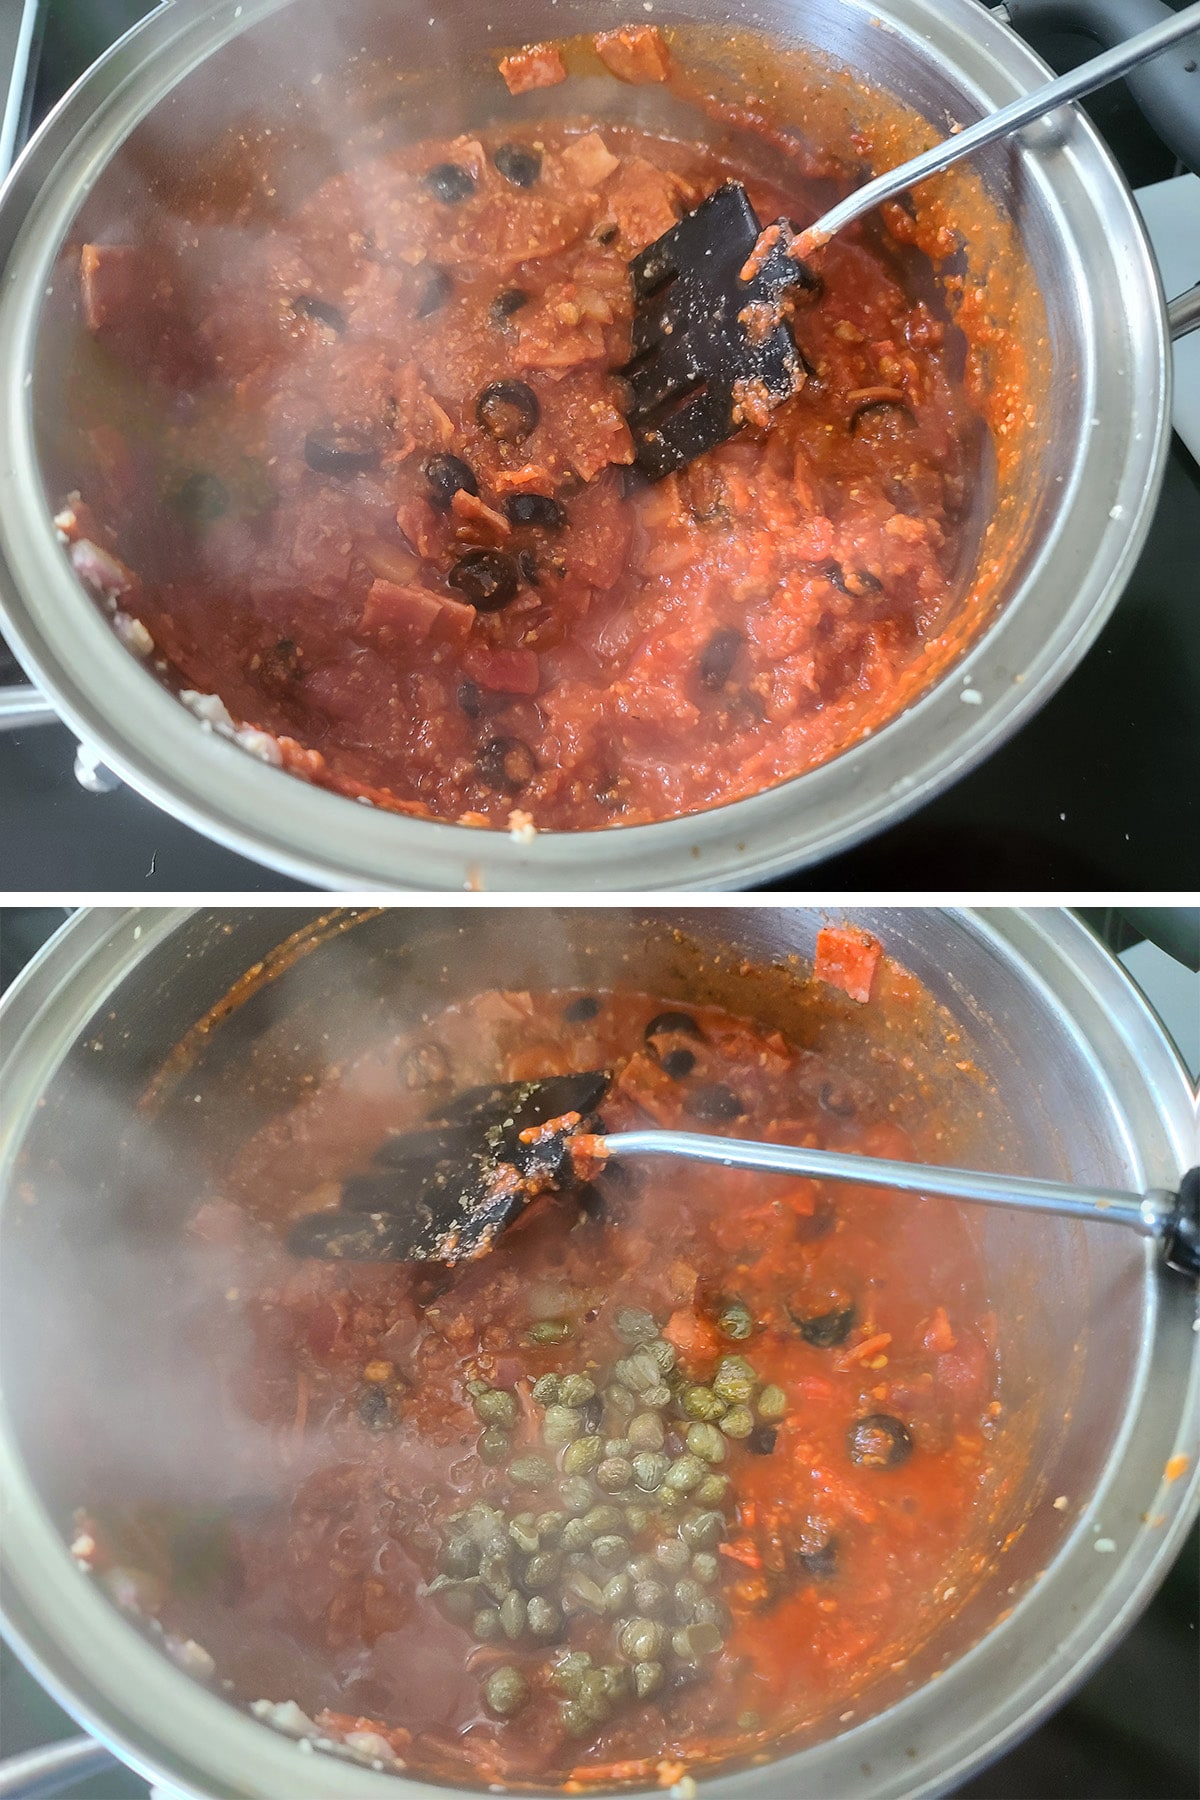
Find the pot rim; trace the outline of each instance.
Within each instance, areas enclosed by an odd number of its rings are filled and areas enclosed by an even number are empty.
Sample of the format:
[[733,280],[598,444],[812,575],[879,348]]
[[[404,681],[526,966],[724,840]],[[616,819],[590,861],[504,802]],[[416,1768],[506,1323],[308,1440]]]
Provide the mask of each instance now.
[[[1040,192],[1073,263],[1073,287],[1088,300],[1080,373],[1093,422],[1066,477],[1054,527],[1003,607],[940,680],[883,728],[820,767],[755,795],[673,820],[587,832],[544,832],[528,845],[508,834],[379,812],[269,767],[201,725],[122,645],[70,569],[55,538],[35,456],[32,375],[42,296],[82,192],[102,173],[116,147],[176,82],[232,37],[285,7],[289,0],[169,0],[120,39],[63,98],[28,146],[0,195],[0,251],[11,265],[0,300],[0,433],[12,450],[0,470],[0,601],[6,634],[70,728],[134,789],[189,825],[243,854],[305,881],[351,889],[629,890],[731,888],[781,875],[850,846],[909,813],[958,779],[1020,727],[1077,665],[1112,611],[1149,530],[1169,447],[1171,367],[1161,286],[1145,230],[1123,177],[1093,126],[1077,108],[1015,149],[1023,182]],[[979,111],[1027,92],[1049,73],[1040,58],[975,0],[845,0],[884,29],[941,58]],[[1121,298],[1119,342],[1078,259],[1083,241]]]
[[[1137,1616],[1174,1557],[1200,1503],[1200,1468],[1193,1462],[1186,1479],[1138,1491],[1166,1519],[1161,1527],[1106,1517],[1105,1529],[1128,1542],[1098,1564],[1092,1552],[1114,1475],[1127,1462],[1139,1467],[1132,1440],[1147,1412],[1164,1406],[1164,1388],[1150,1380],[1169,1347],[1175,1363],[1169,1441],[1190,1450],[1200,1434],[1200,1340],[1191,1331],[1194,1296],[1156,1263],[1151,1246],[1142,1244],[1144,1336],[1127,1414],[1091,1500],[1039,1579],[1028,1584],[1007,1619],[994,1625],[947,1670],[859,1726],[769,1764],[706,1779],[711,1800],[769,1800],[800,1791],[833,1800],[912,1800],[944,1792],[1031,1728],[1077,1685]],[[359,1765],[298,1753],[295,1745],[200,1687],[143,1639],[77,1571],[59,1531],[43,1509],[0,1407],[0,1485],[8,1525],[0,1540],[4,1631],[34,1674],[79,1722],[140,1773],[202,1800],[385,1800],[381,1777]],[[946,920],[982,940],[1021,979],[1058,1004],[1112,1092],[1129,1093],[1136,1082],[1164,1131],[1134,1143],[1125,1116],[1120,1144],[1144,1185],[1170,1185],[1194,1152],[1195,1101],[1177,1051],[1134,982],[1080,921],[1057,909],[1031,912],[947,909]],[[9,1163],[39,1097],[67,1050],[117,985],[200,909],[146,910],[82,910],[62,927],[0,1003],[4,1032],[0,1072],[11,1101],[0,1156]],[[1007,1688],[998,1716],[963,1704],[963,1687],[989,1677]],[[1022,1652],[1020,1625],[1052,1619],[1052,1654]],[[448,1789],[402,1776],[414,1800],[438,1800]],[[204,1759],[222,1745],[221,1772],[206,1771]],[[178,1744],[166,1743],[158,1719],[169,1719]]]

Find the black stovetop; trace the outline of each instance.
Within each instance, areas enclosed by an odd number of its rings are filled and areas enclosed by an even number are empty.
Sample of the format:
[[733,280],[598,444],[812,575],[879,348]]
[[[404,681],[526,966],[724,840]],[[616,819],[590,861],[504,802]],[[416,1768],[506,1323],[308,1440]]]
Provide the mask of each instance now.
[[[1176,438],[1150,540],[1117,611],[1080,668],[1031,723],[987,762],[912,817],[847,853],[772,884],[777,889],[1185,890],[1200,885],[1200,471]],[[301,885],[210,842],[126,789],[95,795],[80,788],[73,775],[75,743],[65,727],[45,726],[0,736],[0,842],[6,846],[5,884],[17,890],[280,890]],[[35,120],[119,33],[149,9],[146,0],[45,0],[47,20],[33,98]],[[1167,178],[1176,170],[1118,85],[1096,97],[1091,109],[1135,186]],[[1037,44],[1059,67],[1078,60],[1085,46],[1077,38]]]

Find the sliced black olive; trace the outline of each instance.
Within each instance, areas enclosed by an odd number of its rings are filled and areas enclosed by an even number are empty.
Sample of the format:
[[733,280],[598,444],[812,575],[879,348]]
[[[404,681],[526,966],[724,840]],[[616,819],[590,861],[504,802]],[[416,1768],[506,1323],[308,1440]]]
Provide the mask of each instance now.
[[522,441],[535,429],[540,418],[540,406],[536,394],[526,383],[516,380],[502,380],[490,384],[481,391],[476,402],[476,416],[481,426],[497,441],[514,443]]
[[569,1003],[564,1009],[562,1015],[563,1020],[568,1023],[585,1023],[597,1017],[601,1010],[601,1001],[593,996],[582,996]]
[[854,1116],[857,1110],[854,1101],[841,1089],[831,1082],[825,1082],[821,1088],[818,1099],[818,1104],[823,1111],[837,1117],[846,1118]]
[[502,792],[517,792],[532,781],[537,772],[537,765],[532,751],[523,741],[510,737],[495,737],[484,743],[477,754],[476,765],[479,776],[487,785]]
[[685,1035],[702,1041],[703,1032],[693,1017],[680,1011],[664,1011],[651,1019],[644,1029],[644,1039],[649,1045],[657,1036],[678,1035]]
[[526,291],[518,288],[512,288],[500,291],[492,301],[490,310],[493,320],[498,323],[505,321],[527,304],[530,297]]
[[478,718],[482,711],[482,692],[476,683],[469,681],[461,683],[457,691],[457,699],[460,709],[467,717]]
[[514,185],[521,187],[529,187],[537,181],[542,167],[542,158],[540,153],[524,145],[508,143],[497,148],[493,158],[495,166],[502,176]]
[[377,466],[380,458],[380,447],[370,434],[360,428],[332,426],[309,434],[305,443],[305,458],[309,466],[318,473],[345,476],[367,471]]
[[339,334],[344,334],[347,328],[347,319],[339,308],[313,295],[302,294],[295,297],[291,303],[293,312],[301,316],[315,320],[329,327]]
[[685,1047],[678,1047],[668,1051],[660,1058],[662,1069],[675,1080],[683,1079],[694,1069],[696,1060],[694,1053]]
[[448,453],[440,453],[429,457],[423,466],[423,472],[436,504],[445,507],[449,506],[456,492],[463,491],[475,497],[479,492],[478,480],[468,464],[458,457]]
[[858,598],[869,592],[878,592],[882,590],[882,581],[868,570],[852,571],[847,575],[842,565],[833,561],[827,567],[826,572],[831,583],[842,593],[848,596]]
[[757,1455],[768,1455],[773,1453],[776,1444],[778,1433],[774,1426],[766,1424],[758,1424],[746,1440],[748,1450]]
[[392,1410],[388,1395],[383,1388],[375,1384],[367,1384],[360,1391],[357,1403],[357,1412],[362,1423],[372,1430],[386,1429],[392,1422]]
[[739,650],[744,640],[742,634],[734,628],[722,628],[713,634],[701,654],[699,666],[699,678],[702,685],[712,691],[720,691],[725,685],[732,671]]
[[449,272],[438,267],[431,267],[427,272],[417,307],[417,318],[425,319],[441,309],[451,297],[454,287],[453,279]]
[[694,1089],[686,1101],[687,1110],[698,1118],[711,1121],[730,1120],[744,1115],[747,1109],[735,1093],[727,1085],[718,1083]]
[[474,193],[476,185],[475,177],[465,167],[448,162],[436,165],[425,174],[424,182],[437,199],[447,204],[458,204]]
[[803,1549],[798,1552],[798,1560],[807,1572],[819,1580],[827,1580],[836,1573],[837,1561],[837,1547],[835,1538],[830,1537],[821,1542],[814,1540],[812,1548]]
[[500,610],[515,598],[520,584],[519,570],[512,556],[496,549],[477,549],[466,552],[450,572],[448,580],[476,610],[487,612]]
[[537,561],[535,553],[529,549],[524,549],[518,552],[517,561],[523,579],[531,586],[540,586],[540,580]]
[[847,1446],[851,1461],[860,1466],[874,1468],[892,1467],[903,1463],[912,1453],[914,1447],[910,1432],[899,1419],[884,1413],[875,1413],[858,1420],[847,1434]]
[[[609,1070],[592,1070],[530,1080],[480,1084],[459,1094],[443,1113],[447,1121],[485,1130],[496,1124],[514,1132],[555,1119],[568,1112],[590,1113],[605,1092],[610,1079]],[[513,743],[517,740],[492,740]]]
[[844,1342],[855,1321],[855,1308],[851,1306],[832,1310],[818,1315],[802,1316],[789,1307],[789,1312],[802,1338],[816,1348],[833,1348]]
[[517,526],[530,525],[554,530],[561,529],[566,521],[566,513],[560,503],[552,497],[534,493],[521,493],[509,496],[505,502],[505,512],[510,523]]
[[412,1223],[393,1212],[368,1213],[338,1211],[309,1214],[297,1219],[289,1230],[287,1242],[292,1254],[334,1260],[384,1261],[405,1259],[412,1241]]
[[189,530],[199,531],[227,512],[230,502],[229,492],[217,476],[204,472],[195,472],[184,479],[175,495],[174,506],[179,517]]
[[[873,436],[890,439],[903,435],[916,426],[916,420],[912,411],[904,402],[892,400],[876,400],[865,402],[856,407],[850,418],[849,428],[852,435],[859,435],[864,421],[869,420],[873,421],[871,428]],[[880,429],[876,431],[874,422],[878,423]]]

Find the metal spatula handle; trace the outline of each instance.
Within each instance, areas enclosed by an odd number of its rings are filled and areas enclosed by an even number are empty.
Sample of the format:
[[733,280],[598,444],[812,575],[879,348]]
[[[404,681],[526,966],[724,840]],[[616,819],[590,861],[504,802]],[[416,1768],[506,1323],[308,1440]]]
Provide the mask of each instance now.
[[612,1156],[670,1156],[715,1163],[723,1166],[860,1183],[1083,1219],[1121,1224],[1164,1244],[1168,1261],[1192,1274],[1200,1272],[1195,1262],[1197,1221],[1189,1215],[1197,1210],[1195,1172],[1185,1179],[1180,1195],[1157,1189],[1141,1195],[1127,1191],[1080,1187],[1062,1183],[694,1133],[650,1130],[608,1134],[602,1141]]
[[1097,89],[1200,29],[1200,3],[1196,3],[1158,24],[1138,34],[996,112],[992,113],[909,161],[867,183],[829,211],[803,234],[805,243],[817,247],[886,200],[891,199],[981,148],[1063,105]]

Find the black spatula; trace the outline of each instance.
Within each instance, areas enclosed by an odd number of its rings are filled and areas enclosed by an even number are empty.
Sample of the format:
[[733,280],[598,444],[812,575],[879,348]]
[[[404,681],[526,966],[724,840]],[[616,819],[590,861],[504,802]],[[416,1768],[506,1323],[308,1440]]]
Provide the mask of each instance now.
[[491,1084],[468,1090],[449,1104],[435,1121],[388,1139],[373,1157],[374,1169],[344,1181],[339,1209],[304,1215],[292,1225],[287,1242],[294,1254],[334,1260],[438,1262],[450,1266],[483,1255],[530,1200],[551,1186],[563,1193],[575,1184],[564,1134],[556,1134],[541,1142],[521,1143],[521,1133],[571,1114],[585,1119],[601,1099],[610,1079],[608,1071],[591,1071],[530,1081]]

